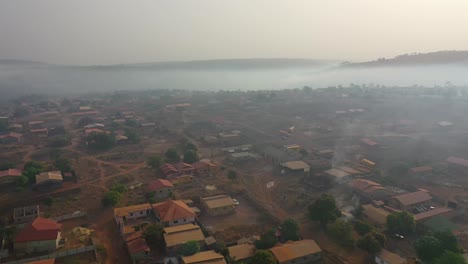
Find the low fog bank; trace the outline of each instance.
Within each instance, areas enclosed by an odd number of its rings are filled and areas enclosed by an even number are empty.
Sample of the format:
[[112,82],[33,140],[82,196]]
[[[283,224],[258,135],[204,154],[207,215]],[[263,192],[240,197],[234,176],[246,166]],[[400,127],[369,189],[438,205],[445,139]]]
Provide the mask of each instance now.
[[203,90],[270,90],[296,88],[307,86],[318,88],[351,84],[367,84],[371,83],[388,86],[412,86],[416,84],[431,87],[437,85],[443,85],[448,82],[461,86],[468,85],[467,65],[443,65],[429,66],[358,68],[338,68],[337,64],[323,63],[317,65],[282,67],[260,67],[241,69],[205,69],[193,70],[187,69],[165,70],[140,67],[129,69],[125,67],[78,67],[43,65],[0,65],[0,89],[1,99],[6,99],[20,95],[34,93],[74,94],[90,92],[100,92],[122,90],[168,89]]

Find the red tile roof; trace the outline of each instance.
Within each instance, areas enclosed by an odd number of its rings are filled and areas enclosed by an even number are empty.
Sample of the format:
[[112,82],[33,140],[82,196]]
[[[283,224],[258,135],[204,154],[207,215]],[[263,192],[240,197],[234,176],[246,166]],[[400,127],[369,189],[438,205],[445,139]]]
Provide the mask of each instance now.
[[0,135],[0,139],[3,138],[11,137],[16,138],[17,138],[17,139],[22,137],[23,135],[19,133],[12,132],[2,135]]
[[164,174],[175,173],[179,172],[178,171],[173,165],[166,163],[167,164],[163,164],[160,168]]
[[432,171],[433,168],[430,166],[421,166],[419,167],[415,167],[410,169],[410,171],[414,173],[418,173]]
[[0,171],[0,177],[13,176],[21,176],[22,174],[22,170],[18,169],[7,169],[9,170]]
[[373,186],[381,186],[381,184],[369,180],[363,179],[356,179],[352,181],[351,181],[350,185],[354,188],[360,190],[360,191],[364,191],[369,188]]
[[143,251],[148,252],[151,250],[147,244],[145,239],[141,237],[138,238],[128,242],[127,243],[128,250],[130,254],[135,254]]
[[149,184],[148,189],[150,191],[156,191],[165,188],[173,188],[174,186],[171,182],[165,179],[158,179],[153,181]]
[[378,145],[378,143],[367,138],[362,138],[361,141],[362,142],[367,145],[372,146]]
[[400,195],[393,197],[396,199],[402,204],[405,206],[410,205],[416,204],[431,200],[433,198],[425,191],[418,191],[416,192],[408,193]]
[[35,241],[51,240],[55,240],[61,230],[62,225],[57,223],[57,221],[38,217],[33,222],[18,233],[14,241],[16,243]]
[[446,160],[447,162],[463,166],[468,167],[468,160],[461,158],[450,156],[452,157],[447,158]]
[[196,170],[201,170],[203,169],[216,167],[216,165],[212,163],[208,160],[201,160],[192,164],[192,165],[195,169]]
[[195,217],[195,213],[183,201],[179,200],[173,201],[175,200],[169,200],[161,203],[153,204],[153,210],[155,214],[160,216],[162,222],[168,222],[186,218]]

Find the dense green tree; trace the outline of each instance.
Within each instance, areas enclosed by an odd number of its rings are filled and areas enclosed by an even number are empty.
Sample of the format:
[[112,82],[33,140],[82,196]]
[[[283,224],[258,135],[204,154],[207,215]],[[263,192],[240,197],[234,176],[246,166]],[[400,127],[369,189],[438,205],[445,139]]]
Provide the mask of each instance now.
[[106,207],[109,206],[115,206],[120,201],[122,194],[116,191],[110,191],[106,193],[102,199],[102,205]]
[[440,241],[446,251],[447,250],[457,253],[462,252],[462,250],[455,235],[450,231],[449,230],[445,230],[443,231],[438,231],[434,233],[434,237],[435,237]]
[[323,194],[320,198],[314,201],[314,203],[309,206],[308,209],[309,216],[311,220],[320,222],[325,227],[327,223],[332,222],[342,215],[336,204],[336,202],[333,196],[328,194]]
[[188,150],[184,153],[184,157],[183,162],[191,164],[198,161],[199,159],[199,157],[197,153],[193,150]]
[[380,252],[382,248],[380,244],[372,235],[368,234],[366,235],[357,241],[357,246],[362,249],[366,251],[370,254],[374,254]]
[[350,223],[340,219],[339,219],[332,223],[328,224],[327,227],[327,231],[330,236],[338,243],[343,246],[349,247],[353,247],[354,245],[354,239],[352,235],[352,231],[353,227]]
[[188,150],[192,150],[196,152],[198,151],[197,147],[192,142],[188,142],[187,144],[186,142],[185,148],[186,152]]
[[176,149],[170,148],[165,153],[166,160],[169,162],[178,162],[182,159],[180,159],[180,156],[177,151]]
[[87,138],[88,147],[95,150],[107,150],[115,146],[116,141],[114,135],[105,133],[91,133]]
[[39,163],[34,161],[29,161],[24,165],[24,169],[22,175],[28,178],[28,182],[33,183],[35,183],[35,176],[38,174],[43,172],[44,170],[43,166]]
[[198,253],[200,250],[200,246],[197,241],[192,240],[183,244],[179,250],[179,254],[183,255],[184,256],[189,256]]
[[404,235],[412,233],[415,229],[416,224],[415,221],[414,217],[411,213],[404,211],[402,212],[395,212],[387,216],[387,220],[386,225],[388,230],[393,233],[404,234]]
[[275,231],[272,229],[270,229],[270,230],[264,233],[260,236],[260,239],[255,241],[255,247],[258,249],[268,249],[274,246],[278,241],[276,236],[275,235]]
[[1,162],[0,160],[0,171],[11,169],[12,169],[16,167],[16,163],[11,161],[6,160],[2,160]]
[[153,155],[147,158],[147,164],[154,169],[158,169],[162,164],[163,163],[163,159],[158,155]]
[[237,178],[237,174],[236,171],[232,170],[229,170],[227,175],[230,180],[235,180]]
[[276,264],[277,262],[275,258],[270,251],[266,250],[257,250],[252,260],[252,263],[259,264]]
[[54,161],[54,167],[55,167],[62,172],[67,172],[71,171],[71,163],[69,159],[63,158],[59,158]]
[[294,220],[290,218],[282,222],[280,226],[281,228],[281,236],[283,240],[287,241],[289,240],[296,241],[300,239],[300,232],[298,223]]
[[433,263],[436,264],[467,264],[464,257],[461,254],[450,251],[445,251],[441,256],[435,259]]
[[161,224],[159,223],[152,223],[146,227],[143,233],[143,236],[148,243],[149,244],[156,247],[162,246],[164,244],[164,240],[163,236],[164,230]]
[[359,235],[363,236],[367,234],[373,230],[373,227],[369,223],[362,221],[359,220],[354,223],[354,228],[357,232]]
[[126,129],[125,131],[125,135],[128,139],[129,142],[135,144],[136,144],[140,142],[140,138],[138,134],[136,134],[136,132],[130,129]]
[[441,256],[444,251],[444,249],[442,243],[437,238],[432,235],[426,235],[422,236],[416,240],[414,245],[419,258],[425,261],[431,261],[440,256]]
[[126,192],[127,190],[127,186],[123,185],[124,184],[117,183],[112,186],[111,191],[114,191],[122,194]]

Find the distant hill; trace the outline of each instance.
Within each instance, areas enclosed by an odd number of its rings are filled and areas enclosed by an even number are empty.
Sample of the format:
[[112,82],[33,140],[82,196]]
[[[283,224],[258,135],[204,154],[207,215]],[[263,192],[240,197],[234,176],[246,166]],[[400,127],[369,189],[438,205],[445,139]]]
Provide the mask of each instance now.
[[332,61],[307,59],[270,58],[256,58],[254,59],[230,59],[208,60],[185,61],[165,62],[144,63],[130,64],[101,65],[93,66],[79,66],[80,68],[99,69],[127,69],[125,70],[136,69],[140,70],[144,69],[153,70],[205,70],[228,69],[234,69],[277,68],[300,67],[314,67],[332,63]]
[[20,66],[37,65],[45,65],[46,63],[41,62],[24,60],[10,59],[0,59],[0,65],[16,66]]
[[376,60],[367,62],[355,63],[343,63],[342,66],[346,68],[353,67],[380,67],[385,66],[389,67],[408,66],[418,66],[446,64],[468,64],[468,51],[437,51],[439,52],[423,53],[403,54],[390,59],[380,58]]

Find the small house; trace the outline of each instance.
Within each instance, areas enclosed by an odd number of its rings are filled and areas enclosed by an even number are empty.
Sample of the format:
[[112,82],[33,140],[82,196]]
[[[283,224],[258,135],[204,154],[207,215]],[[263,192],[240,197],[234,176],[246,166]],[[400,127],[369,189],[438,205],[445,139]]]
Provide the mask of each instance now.
[[9,132],[9,133],[1,135],[0,136],[0,143],[6,144],[19,143],[23,141],[23,135],[19,133],[13,132]]
[[388,201],[388,205],[394,208],[399,210],[412,211],[426,211],[431,205],[432,198],[430,194],[426,191],[418,191],[395,196]]
[[16,252],[25,253],[48,252],[53,251],[59,248],[60,244],[62,227],[57,221],[43,218],[36,218],[33,222],[20,231],[19,232],[14,239],[14,248]]
[[236,245],[228,247],[227,249],[231,258],[236,261],[246,261],[252,259],[255,254],[255,246],[251,244],[239,244],[241,245]]
[[114,208],[114,218],[116,222],[119,227],[119,230],[123,230],[124,226],[126,225],[127,221],[136,219],[149,216],[151,213],[151,208],[152,210],[151,204],[147,203],[136,205],[124,207]]
[[128,251],[133,263],[137,263],[141,260],[147,257],[149,257],[151,250],[143,236],[143,232],[139,231],[130,235],[125,238],[125,243]]
[[194,211],[186,204],[180,200],[167,200],[166,202],[157,203],[152,205],[154,214],[158,217],[161,222],[164,226],[173,226],[186,224],[190,223],[194,223],[196,216]]
[[177,249],[184,244],[189,241],[197,241],[201,247],[204,245],[205,237],[199,226],[195,224],[185,224],[183,225],[173,226],[164,228],[164,233],[163,235],[167,250],[172,252],[177,251]]
[[60,171],[51,171],[49,172],[45,172],[38,174],[35,176],[36,184],[35,186],[37,190],[44,191],[52,190],[54,189],[61,188],[62,186],[63,179],[62,175]]
[[6,184],[15,183],[18,178],[21,177],[22,174],[22,170],[18,169],[7,169],[9,170],[0,171],[0,184]]
[[387,249],[382,249],[380,252],[375,255],[374,259],[376,264],[402,264],[406,263],[405,259],[403,258],[399,255],[386,250]]
[[302,172],[306,173],[310,171],[310,165],[309,165],[305,162],[301,160],[296,160],[298,161],[289,161],[281,163],[280,166],[289,171],[294,172]]
[[216,196],[206,197],[201,199],[202,204],[207,213],[211,216],[214,216],[230,214],[235,212],[235,204],[233,200],[230,196],[226,195],[218,195]]
[[159,179],[152,181],[148,186],[147,190],[150,192],[154,192],[154,194],[156,199],[161,198],[166,198],[171,196],[174,190],[174,185],[169,181],[165,179]]
[[218,253],[213,250],[209,251],[205,251],[197,253],[191,256],[182,257],[182,263],[185,264],[226,264],[226,262],[223,255],[222,255]]
[[313,264],[322,262],[322,251],[315,241],[306,239],[305,240],[295,241],[289,241],[284,244],[278,245],[270,249],[272,253],[277,260],[279,264]]
[[30,223],[40,216],[40,210],[39,205],[33,205],[35,206],[30,206],[14,208],[13,213],[13,220],[15,224],[19,224]]

